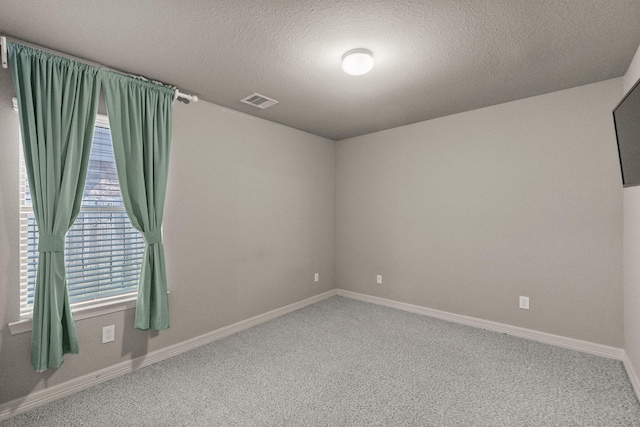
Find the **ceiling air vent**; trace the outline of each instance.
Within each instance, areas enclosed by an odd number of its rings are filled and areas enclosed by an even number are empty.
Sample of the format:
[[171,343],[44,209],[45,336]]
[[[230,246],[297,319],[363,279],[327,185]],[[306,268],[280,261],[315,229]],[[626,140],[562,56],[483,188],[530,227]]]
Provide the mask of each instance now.
[[264,109],[269,107],[278,103],[278,101],[259,94],[255,93],[241,100],[243,102],[259,108]]

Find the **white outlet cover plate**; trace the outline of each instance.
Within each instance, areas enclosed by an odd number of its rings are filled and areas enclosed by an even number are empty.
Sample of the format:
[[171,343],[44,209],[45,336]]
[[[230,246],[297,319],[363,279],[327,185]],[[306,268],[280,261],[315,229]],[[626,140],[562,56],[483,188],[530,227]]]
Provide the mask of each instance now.
[[102,334],[102,343],[105,344],[103,343],[113,342],[115,339],[115,325],[111,325],[109,326],[103,327]]
[[529,297],[524,296],[520,296],[519,299],[519,308],[524,309],[529,309]]
[[382,275],[377,275],[377,284],[382,284]]

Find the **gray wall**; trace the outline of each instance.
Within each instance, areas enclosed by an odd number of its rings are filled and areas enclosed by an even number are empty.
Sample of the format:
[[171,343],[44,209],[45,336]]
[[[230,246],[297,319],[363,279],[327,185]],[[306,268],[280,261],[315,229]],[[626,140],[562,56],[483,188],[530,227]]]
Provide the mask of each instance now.
[[[172,152],[164,229],[170,295],[171,329],[158,333],[133,330],[133,310],[76,322],[81,346],[81,355],[67,355],[61,368],[37,375],[30,366],[30,332],[12,336],[6,324],[18,319],[19,260],[18,255],[18,119],[10,103],[14,93],[9,71],[0,68],[0,252],[0,404],[33,392],[188,339],[239,321],[301,300],[334,288],[335,256],[335,142],[203,102],[187,105],[178,102],[174,109]],[[101,327],[116,324],[116,342],[100,345]],[[313,275],[320,272],[320,283],[313,283]]]
[[[616,79],[432,120],[338,142],[337,161],[337,286],[343,289],[611,346],[623,347],[622,294],[622,191],[611,111],[620,98],[622,79]],[[530,296],[530,311],[518,309],[518,295]],[[376,284],[376,274],[383,274],[383,285]]]
[[[640,354],[640,229],[640,186],[636,186],[623,189],[624,199],[624,346],[628,359],[636,374],[637,380],[640,380]],[[624,85],[623,90],[625,94],[640,77],[640,46],[624,78]]]

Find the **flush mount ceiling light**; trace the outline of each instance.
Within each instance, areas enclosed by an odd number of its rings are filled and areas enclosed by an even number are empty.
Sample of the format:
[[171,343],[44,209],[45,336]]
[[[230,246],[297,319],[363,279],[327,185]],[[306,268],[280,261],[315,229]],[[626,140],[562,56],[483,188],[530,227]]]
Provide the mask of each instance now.
[[342,68],[347,74],[354,75],[361,75],[370,71],[374,65],[373,55],[368,49],[354,49],[344,53],[342,60]]

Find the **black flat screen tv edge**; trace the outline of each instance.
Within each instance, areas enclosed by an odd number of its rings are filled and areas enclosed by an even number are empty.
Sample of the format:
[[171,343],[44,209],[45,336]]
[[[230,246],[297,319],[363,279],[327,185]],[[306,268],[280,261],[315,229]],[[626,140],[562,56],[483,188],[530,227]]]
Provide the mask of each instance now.
[[622,178],[623,187],[640,186],[640,79],[633,86],[625,95],[613,111],[613,116],[617,142]]

